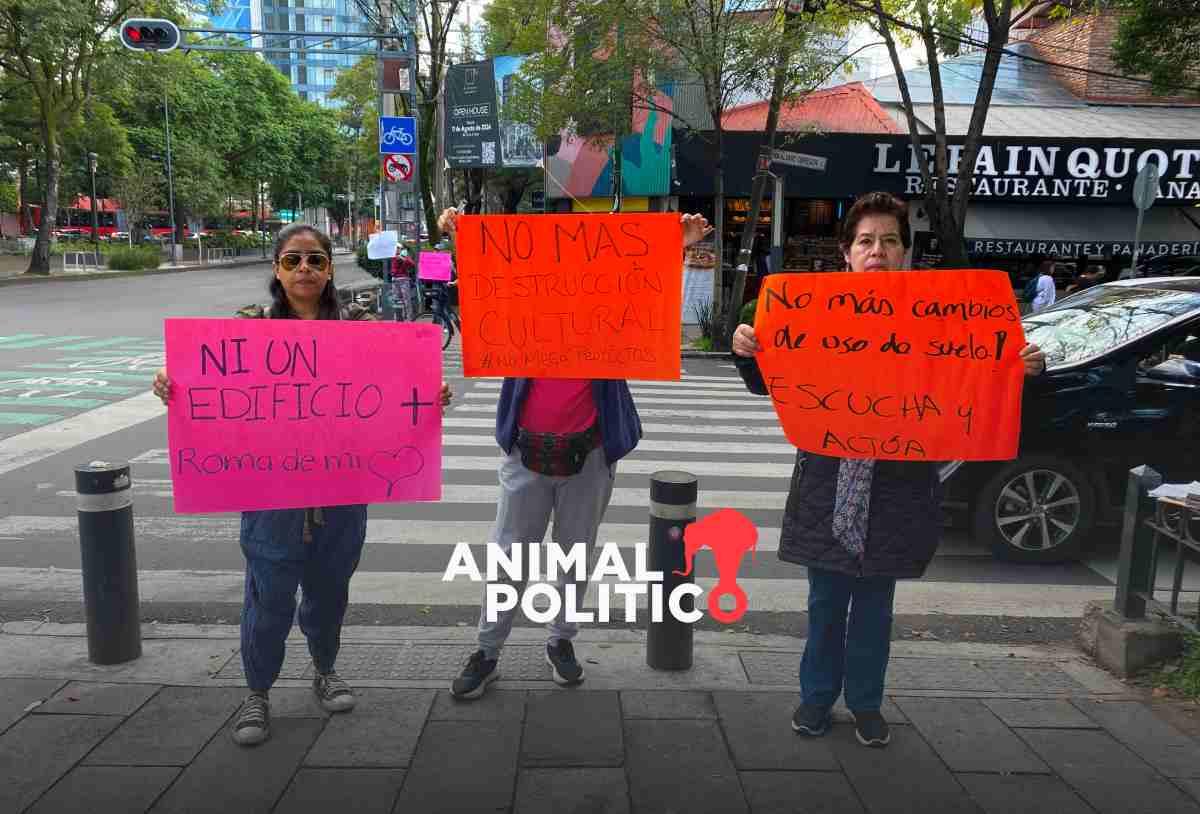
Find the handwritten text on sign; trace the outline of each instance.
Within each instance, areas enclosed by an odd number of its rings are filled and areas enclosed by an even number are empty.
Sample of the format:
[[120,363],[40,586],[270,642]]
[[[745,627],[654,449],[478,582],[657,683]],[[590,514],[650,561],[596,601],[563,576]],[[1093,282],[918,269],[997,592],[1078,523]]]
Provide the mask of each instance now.
[[260,510],[441,499],[441,418],[438,400],[441,378],[440,330],[434,325],[301,320],[171,319],[165,321],[166,365],[173,384],[168,417],[170,457],[176,512],[187,513]]
[[770,275],[765,280],[758,297],[755,333],[764,350],[757,359],[789,442],[801,449],[835,457],[907,460],[1001,460],[1015,458],[1019,437],[1024,368],[1018,354],[1026,343],[1009,278],[1002,272],[953,270]]
[[582,215],[468,216],[459,220],[457,244],[465,375],[569,378],[679,379],[680,373],[679,341],[682,282],[682,233],[678,214],[586,214]]

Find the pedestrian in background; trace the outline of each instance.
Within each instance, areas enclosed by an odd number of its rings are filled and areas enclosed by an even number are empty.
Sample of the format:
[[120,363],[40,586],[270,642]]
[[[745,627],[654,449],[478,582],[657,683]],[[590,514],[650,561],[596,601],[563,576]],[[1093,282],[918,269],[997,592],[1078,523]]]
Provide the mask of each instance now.
[[[351,576],[356,571],[365,541],[367,508],[362,505],[242,512],[240,542],[245,559],[245,591],[241,622],[241,655],[249,693],[233,723],[231,735],[236,743],[249,746],[266,741],[270,734],[269,692],[279,675],[285,657],[285,643],[296,614],[296,589],[303,591],[298,615],[314,667],[313,692],[321,706],[331,712],[346,712],[356,704],[353,690],[335,671]],[[332,246],[328,237],[308,224],[291,224],[280,231],[274,243],[273,275],[268,286],[272,302],[266,307],[251,305],[236,314],[243,318],[319,320],[375,320],[371,313],[354,303],[342,309],[333,280]],[[153,391],[171,409],[171,381],[164,367],[154,376]],[[452,395],[444,381],[439,396],[443,412]]]
[[[508,555],[513,545],[541,544],[553,515],[553,541],[564,548],[583,543],[590,563],[600,524],[610,500],[618,461],[634,450],[642,436],[641,421],[626,381],[570,378],[506,378],[502,385],[496,419],[496,439],[504,455],[499,466],[500,497],[490,541]],[[477,646],[450,687],[455,699],[478,699],[499,676],[498,659],[515,621],[516,608],[499,612],[494,622],[487,619],[486,587],[477,630]],[[567,602],[547,627],[546,661],[553,669],[553,680],[564,687],[583,682],[585,673],[575,654],[572,642],[578,632],[578,624],[567,620]],[[689,214],[681,218],[685,248],[711,231],[703,217]],[[460,211],[450,207],[439,217],[439,228],[454,237]],[[587,585],[586,576],[576,584],[576,602],[582,607]],[[556,585],[561,597],[568,579],[561,574]],[[524,583],[513,586],[520,592]]]
[[1036,285],[1031,302],[1031,313],[1037,313],[1053,305],[1056,300],[1056,284],[1052,272],[1055,264],[1049,260],[1044,260],[1039,265],[1039,269],[1036,276]]
[[[889,656],[896,580],[922,577],[938,546],[941,487],[936,463],[841,459],[798,450],[783,519],[779,549],[779,559],[808,567],[808,636],[800,667],[801,702],[792,719],[792,730],[808,736],[822,736],[831,726],[831,709],[844,690],[846,704],[853,716],[857,740],[868,746],[885,746],[891,738],[881,710]],[[846,214],[838,243],[850,272],[902,270],[911,239],[906,203],[881,191],[860,197]],[[769,393],[754,355],[762,348],[751,325],[739,325],[732,340],[735,364],[750,391],[763,396]],[[1036,375],[1045,370],[1044,354],[1032,344],[1020,351],[1027,375]]]

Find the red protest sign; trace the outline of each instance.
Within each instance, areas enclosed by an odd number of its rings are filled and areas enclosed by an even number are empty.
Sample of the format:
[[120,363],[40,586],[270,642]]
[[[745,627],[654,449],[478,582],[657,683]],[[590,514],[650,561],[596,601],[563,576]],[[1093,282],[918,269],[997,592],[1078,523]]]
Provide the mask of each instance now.
[[755,333],[764,350],[757,359],[788,440],[798,448],[835,457],[905,460],[1001,460],[1015,458],[1019,439],[1024,367],[1018,353],[1026,343],[1009,276],[998,271],[958,270],[769,275],[758,295]]
[[677,380],[680,376],[680,351],[682,279],[682,232],[678,214],[582,214],[576,215],[462,216],[456,238],[465,376],[478,376]]

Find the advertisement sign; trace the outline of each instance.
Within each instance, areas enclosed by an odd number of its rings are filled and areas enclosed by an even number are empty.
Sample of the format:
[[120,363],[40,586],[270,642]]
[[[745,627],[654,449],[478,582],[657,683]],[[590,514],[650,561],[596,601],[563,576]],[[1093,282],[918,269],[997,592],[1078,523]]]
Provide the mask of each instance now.
[[450,66],[447,70],[445,89],[446,97],[444,142],[446,162],[453,168],[469,168],[494,167],[498,166],[497,145],[499,131],[495,77],[491,60]]

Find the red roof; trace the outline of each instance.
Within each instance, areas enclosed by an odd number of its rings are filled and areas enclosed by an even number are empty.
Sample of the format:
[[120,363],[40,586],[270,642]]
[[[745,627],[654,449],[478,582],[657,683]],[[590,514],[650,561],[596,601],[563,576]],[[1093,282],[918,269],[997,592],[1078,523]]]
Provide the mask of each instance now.
[[[785,103],[781,110],[778,129],[783,132],[806,131],[856,133],[900,133],[904,132],[880,105],[862,83],[854,82],[810,93],[799,99]],[[729,109],[723,114],[723,128],[728,131],[765,131],[768,108],[768,102],[764,101]]]

